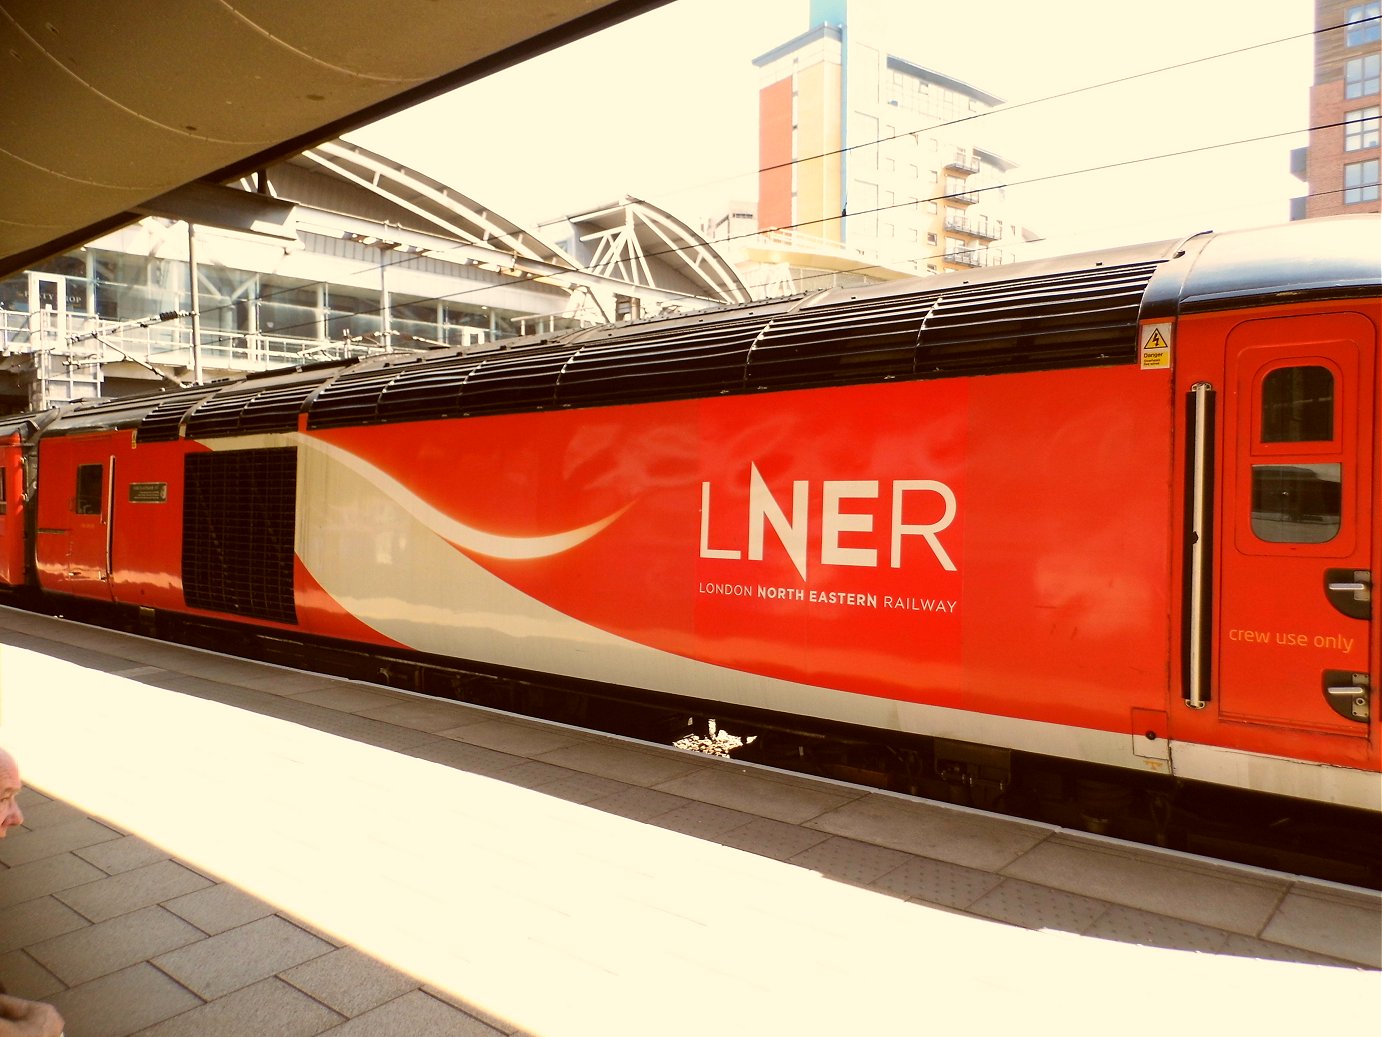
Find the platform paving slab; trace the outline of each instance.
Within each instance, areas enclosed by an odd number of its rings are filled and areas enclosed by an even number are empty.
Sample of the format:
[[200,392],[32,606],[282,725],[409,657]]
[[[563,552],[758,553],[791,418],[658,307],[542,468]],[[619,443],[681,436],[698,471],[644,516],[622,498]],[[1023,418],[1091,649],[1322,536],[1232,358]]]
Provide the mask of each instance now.
[[[541,753],[537,758],[543,762],[618,780],[621,784],[654,787],[662,783],[682,778],[704,769],[705,762],[692,754],[646,747],[620,739],[587,739]],[[463,729],[457,729],[453,736],[464,740],[467,736]]]
[[1049,828],[937,804],[929,804],[889,794],[871,792],[807,822],[807,826],[825,832],[981,870],[996,871],[1020,857],[1050,835]]
[[106,921],[145,907],[155,906],[175,897],[212,885],[207,878],[171,860],[159,860],[128,871],[55,894],[56,898],[94,923]]
[[163,906],[209,935],[214,936],[276,913],[272,906],[229,884],[217,883],[166,901]]
[[342,947],[281,972],[282,979],[347,1018],[352,1018],[401,996],[417,988],[417,982],[412,978],[350,947]]
[[719,836],[717,841],[726,846],[744,850],[760,856],[786,861],[831,838],[825,834],[769,818],[756,817],[743,825],[733,828]]
[[357,714],[372,710],[378,710],[399,704],[398,696],[390,693],[354,687],[353,686],[327,685],[294,692],[290,696],[297,702]]
[[276,1037],[311,1037],[331,1030],[345,1020],[343,1016],[277,977],[270,977],[230,993],[220,999],[200,1005],[139,1032],[138,1037],[249,1037],[253,1035],[272,1035]]
[[110,827],[90,818],[80,815],[72,820],[69,814],[67,819],[51,826],[31,829],[30,839],[0,842],[0,861],[14,870],[26,864],[67,851],[75,851],[120,838],[120,834]]
[[46,999],[62,1014],[68,1033],[82,1037],[129,1037],[157,1023],[198,1007],[202,1003],[196,996],[163,972],[146,961],[54,994]]
[[1293,886],[1262,930],[1260,935],[1267,940],[1311,950],[1340,959],[1382,969],[1382,927],[1379,923],[1375,899],[1371,894],[1298,883]]
[[[44,858],[0,872],[0,909],[97,880],[106,875],[101,870],[71,853],[63,853],[53,857]],[[15,838],[15,833],[11,833],[10,839]]]
[[0,979],[11,992],[23,991],[26,997],[37,1000],[43,1000],[66,989],[63,982],[40,965],[24,951],[17,950],[0,955]]
[[684,775],[661,782],[655,786],[657,790],[732,809],[749,810],[756,815],[800,825],[858,799],[861,793],[843,786],[832,787],[816,783],[805,784],[760,768],[751,768],[735,763],[724,763],[704,766]]
[[49,895],[22,902],[0,910],[0,953],[9,953],[87,927],[91,921],[69,907],[56,897]]
[[[401,727],[410,728],[435,734],[445,729],[460,729],[458,711],[455,704],[430,700],[406,699],[399,701],[394,701],[382,706],[360,710],[360,716]],[[482,722],[485,718],[477,715],[475,722]]]
[[[166,852],[136,836],[124,835],[115,839],[104,841],[76,850],[75,855],[96,866],[109,875],[116,875],[168,859]],[[26,810],[26,828],[29,815]]]
[[1221,868],[1127,845],[1074,839],[1058,833],[1040,843],[1003,868],[1004,874],[1129,907],[1248,935],[1259,934],[1291,886],[1288,879]]
[[265,917],[154,958],[154,964],[204,999],[211,1000],[329,952],[333,949],[331,945],[276,915]]
[[202,939],[206,935],[157,904],[65,934],[26,948],[30,955],[69,986],[76,986]]
[[573,729],[546,725],[518,719],[492,719],[488,721],[469,724],[441,733],[455,737],[470,744],[531,759],[539,757],[544,753],[588,741],[590,736]]

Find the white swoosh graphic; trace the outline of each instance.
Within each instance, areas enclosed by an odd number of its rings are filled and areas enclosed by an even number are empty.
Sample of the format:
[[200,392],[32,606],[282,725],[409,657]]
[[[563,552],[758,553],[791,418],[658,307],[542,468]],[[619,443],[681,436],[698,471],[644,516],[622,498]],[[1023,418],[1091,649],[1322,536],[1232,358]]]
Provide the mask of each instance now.
[[300,439],[300,443],[327,456],[335,463],[352,470],[373,485],[420,523],[442,538],[465,551],[493,558],[511,560],[532,560],[554,556],[571,549],[596,535],[619,518],[632,506],[631,502],[608,516],[582,527],[558,533],[529,537],[504,536],[480,530],[457,521],[424,501],[391,476],[348,451],[318,440]]

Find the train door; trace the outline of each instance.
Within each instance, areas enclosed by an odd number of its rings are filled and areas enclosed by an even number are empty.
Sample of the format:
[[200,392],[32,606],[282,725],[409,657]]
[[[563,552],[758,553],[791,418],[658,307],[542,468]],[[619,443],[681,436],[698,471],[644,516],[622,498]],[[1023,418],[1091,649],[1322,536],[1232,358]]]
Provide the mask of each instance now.
[[0,583],[11,586],[19,586],[25,582],[25,548],[24,461],[22,436],[17,432],[0,438]]
[[45,444],[38,537],[38,562],[45,586],[62,592],[110,599],[114,457],[110,455],[108,437],[61,437]]
[[1250,321],[1237,326],[1228,336],[1224,386],[1221,525],[1217,539],[1217,696],[1220,721],[1367,738],[1374,718],[1376,675],[1368,672],[1374,630],[1371,611],[1372,547],[1378,532],[1373,512],[1375,343],[1372,324],[1354,313]]

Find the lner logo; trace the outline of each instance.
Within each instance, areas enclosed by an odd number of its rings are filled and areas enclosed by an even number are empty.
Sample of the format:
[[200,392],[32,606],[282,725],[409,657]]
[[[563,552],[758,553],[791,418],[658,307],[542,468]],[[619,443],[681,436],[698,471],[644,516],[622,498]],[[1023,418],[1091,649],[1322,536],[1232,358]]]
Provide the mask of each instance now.
[[[877,567],[884,551],[892,568],[903,567],[906,540],[920,537],[943,570],[956,571],[956,566],[938,536],[954,522],[958,512],[955,494],[947,484],[936,480],[894,480],[887,491],[879,480],[828,480],[820,482],[820,540],[819,565]],[[803,580],[808,576],[808,535],[812,522],[810,480],[795,480],[792,485],[790,512],[773,496],[756,465],[751,463],[745,533],[741,547],[711,547],[713,484],[701,483],[700,558],[763,561],[766,528],[770,527]],[[935,495],[942,506],[940,517],[928,522],[905,522],[903,508],[920,494]],[[845,502],[877,500],[890,493],[891,519],[889,530],[876,530],[873,513],[849,510]],[[845,546],[840,539],[847,534],[856,546]],[[861,540],[874,546],[857,546]]]

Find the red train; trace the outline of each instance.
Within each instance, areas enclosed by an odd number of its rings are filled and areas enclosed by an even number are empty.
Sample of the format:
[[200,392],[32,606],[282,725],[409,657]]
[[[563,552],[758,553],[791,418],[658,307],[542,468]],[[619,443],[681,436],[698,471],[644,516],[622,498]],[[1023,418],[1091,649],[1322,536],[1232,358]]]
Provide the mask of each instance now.
[[890,284],[592,330],[480,355],[443,351],[280,372],[134,399],[87,402],[0,420],[0,584],[165,613],[188,614],[705,700],[708,709],[746,709],[1382,810],[1376,692],[1380,658],[1370,588],[1379,564],[1379,219],[1371,216],[1311,221]]

